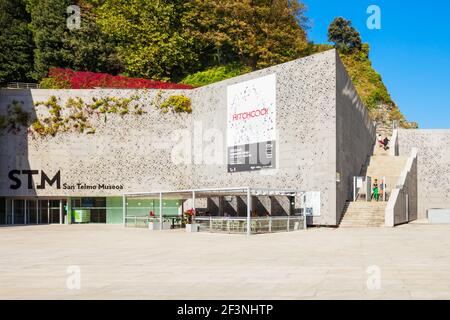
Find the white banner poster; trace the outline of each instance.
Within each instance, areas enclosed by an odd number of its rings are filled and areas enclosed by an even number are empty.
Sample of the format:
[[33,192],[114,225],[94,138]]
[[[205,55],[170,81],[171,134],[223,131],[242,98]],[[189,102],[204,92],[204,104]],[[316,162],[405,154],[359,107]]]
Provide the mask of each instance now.
[[266,76],[233,85],[227,87],[227,140],[228,162],[228,172],[252,171],[276,167],[276,78],[276,74]]

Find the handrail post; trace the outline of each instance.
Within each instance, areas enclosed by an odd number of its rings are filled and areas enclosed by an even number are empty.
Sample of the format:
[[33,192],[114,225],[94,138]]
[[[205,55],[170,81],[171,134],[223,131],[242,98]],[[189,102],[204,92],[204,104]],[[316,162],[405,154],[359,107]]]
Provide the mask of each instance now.
[[126,195],[124,194],[122,199],[123,211],[123,224],[125,228],[126,226],[126,220],[127,210]]
[[303,229],[306,230],[307,228],[307,219],[305,213],[303,216]]
[[195,191],[192,191],[192,210],[193,208],[192,217],[192,222],[193,224],[195,219],[196,213],[196,205],[195,203],[196,199],[196,195]]
[[159,218],[160,222],[160,230],[163,230],[163,203],[162,192],[160,192],[159,197],[159,203],[160,201],[159,205],[160,211],[159,217],[160,216]]
[[269,233],[272,233],[272,216],[269,216]]
[[251,234],[251,199],[250,188],[247,188],[247,236],[250,236]]

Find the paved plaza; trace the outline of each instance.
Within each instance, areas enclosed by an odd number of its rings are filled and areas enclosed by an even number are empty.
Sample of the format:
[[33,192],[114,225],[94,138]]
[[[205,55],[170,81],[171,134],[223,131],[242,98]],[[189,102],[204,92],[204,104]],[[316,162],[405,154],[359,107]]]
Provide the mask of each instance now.
[[[435,225],[410,224],[395,228],[335,229],[313,229],[292,233],[247,236],[202,233],[189,234],[179,230],[161,232],[107,225],[49,225],[0,228],[0,299],[266,299],[450,299],[450,225]],[[80,270],[80,289],[69,289],[66,283],[73,284],[74,270]]]

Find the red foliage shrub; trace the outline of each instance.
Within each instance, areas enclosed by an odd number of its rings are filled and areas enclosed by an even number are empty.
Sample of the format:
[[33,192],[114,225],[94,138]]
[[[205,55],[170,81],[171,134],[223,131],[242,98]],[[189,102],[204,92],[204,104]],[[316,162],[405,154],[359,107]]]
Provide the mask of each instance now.
[[49,78],[55,79],[55,83],[61,84],[62,88],[81,89],[106,88],[133,89],[192,89],[192,86],[165,82],[138,78],[132,78],[121,76],[114,76],[109,74],[79,71],[74,71],[70,69],[55,68],[51,68],[49,72]]

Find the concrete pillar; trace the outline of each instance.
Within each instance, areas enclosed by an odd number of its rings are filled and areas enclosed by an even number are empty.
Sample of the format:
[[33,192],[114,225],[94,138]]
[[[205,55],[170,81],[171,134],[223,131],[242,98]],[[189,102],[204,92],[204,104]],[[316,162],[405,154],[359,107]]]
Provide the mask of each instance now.
[[35,200],[36,214],[36,224],[39,224],[40,222],[40,216],[39,203],[38,199]]
[[159,213],[160,218],[159,216],[160,224],[160,230],[163,230],[163,197],[161,192],[159,195],[159,206],[160,210],[159,208],[160,214]]
[[59,201],[59,224],[63,224],[63,203],[61,198]]
[[72,222],[72,212],[71,203],[71,199],[69,196],[66,201],[67,201],[67,224],[71,224]]
[[251,234],[251,219],[252,203],[250,189],[248,189],[247,192],[247,198],[246,196],[247,204],[247,236],[250,236]]

